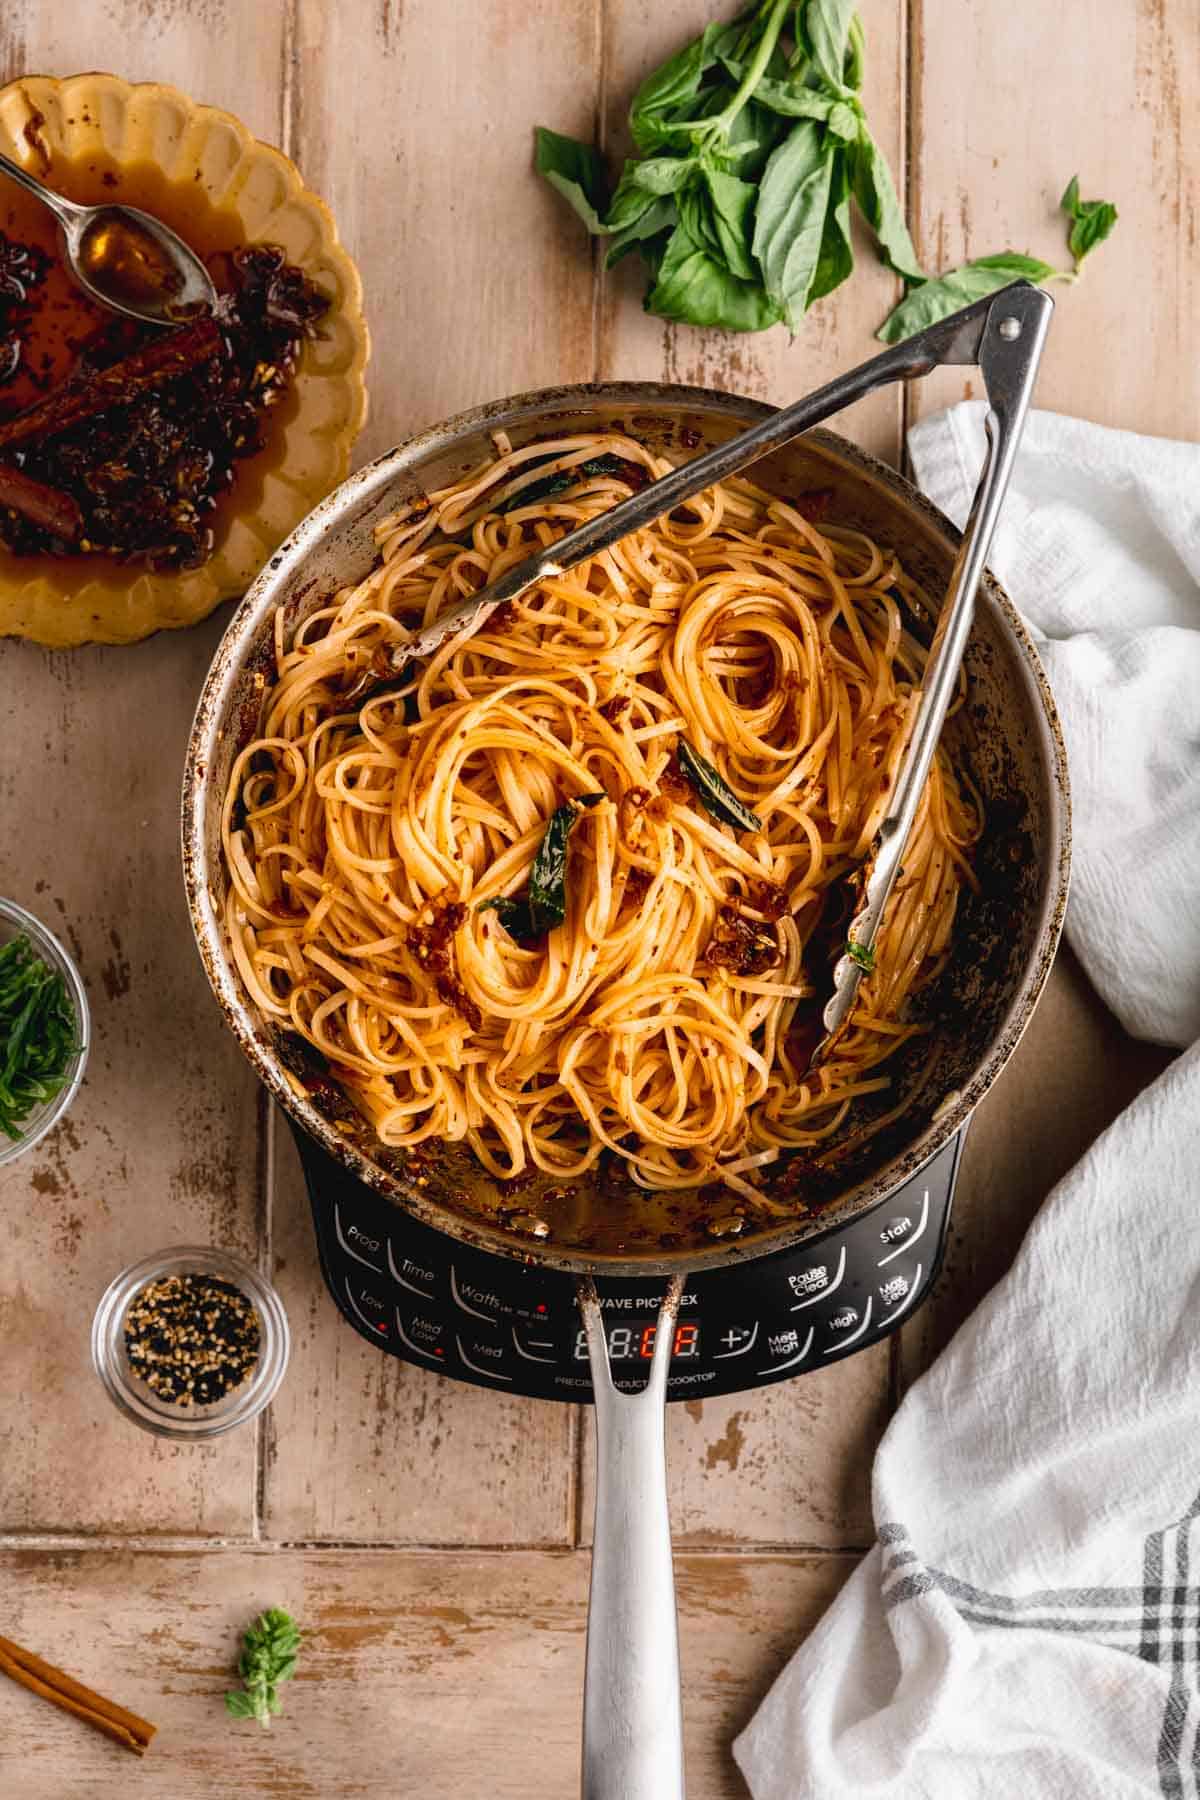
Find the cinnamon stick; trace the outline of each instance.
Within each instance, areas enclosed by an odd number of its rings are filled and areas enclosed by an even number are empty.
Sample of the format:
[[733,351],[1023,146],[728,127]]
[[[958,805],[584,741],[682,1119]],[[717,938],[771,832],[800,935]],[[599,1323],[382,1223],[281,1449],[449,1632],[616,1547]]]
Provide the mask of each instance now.
[[47,1662],[0,1635],[0,1672],[27,1689],[87,1723],[137,1755],[143,1755],[156,1731],[156,1727],[132,1713],[112,1703]]
[[69,543],[76,543],[82,535],[83,521],[80,507],[72,496],[46,483],[37,480],[0,460],[0,508],[8,508],[18,513],[59,540]]
[[0,449],[11,449],[66,430],[117,406],[126,404],[145,391],[190,371],[219,352],[223,341],[221,329],[209,315],[189,325],[163,333],[137,351],[106,368],[81,377],[74,376],[39,402],[0,425]]

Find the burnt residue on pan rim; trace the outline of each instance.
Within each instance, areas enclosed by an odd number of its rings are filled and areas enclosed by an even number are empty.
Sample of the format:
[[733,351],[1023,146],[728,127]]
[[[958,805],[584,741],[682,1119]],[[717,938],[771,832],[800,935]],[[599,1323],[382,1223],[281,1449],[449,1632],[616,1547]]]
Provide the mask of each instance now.
[[[742,1239],[728,1238],[679,1248],[664,1241],[604,1252],[564,1245],[435,1201],[359,1147],[345,1118],[342,1129],[291,1085],[274,1035],[253,1017],[224,944],[205,833],[214,758],[224,732],[245,733],[253,722],[226,717],[266,619],[283,603],[293,612],[316,579],[304,580],[307,562],[321,546],[348,539],[386,495],[392,503],[422,493],[421,468],[499,429],[560,430],[604,414],[621,413],[633,434],[649,433],[663,443],[693,413],[727,430],[744,428],[778,410],[760,401],[700,388],[650,383],[613,383],[554,388],[513,397],[465,412],[387,452],[324,499],[274,555],[247,593],[220,643],[199,701],[188,747],[183,793],[182,854],[188,904],[203,966],[227,1022],[258,1075],[295,1122],[360,1179],[422,1222],[487,1251],[568,1271],[642,1275],[736,1263],[781,1250],[879,1206],[961,1130],[1014,1051],[1031,1017],[1056,952],[1065,913],[1070,863],[1071,827],[1065,744],[1048,682],[1030,636],[1000,583],[986,573],[981,596],[1029,687],[1024,704],[1036,736],[1046,785],[1046,836],[1039,867],[1041,899],[1033,923],[1033,947],[997,1031],[968,1079],[947,1096],[914,1140],[819,1214],[792,1218]],[[961,535],[937,508],[892,469],[832,432],[818,429],[804,440],[851,479],[881,487],[952,553]]]

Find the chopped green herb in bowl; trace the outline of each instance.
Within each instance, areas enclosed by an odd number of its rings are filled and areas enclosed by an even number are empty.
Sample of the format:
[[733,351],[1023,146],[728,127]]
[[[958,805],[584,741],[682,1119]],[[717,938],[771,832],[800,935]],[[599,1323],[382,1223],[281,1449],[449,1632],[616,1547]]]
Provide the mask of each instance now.
[[78,973],[57,940],[31,915],[13,902],[0,901],[0,1162],[7,1161],[31,1147],[65,1111],[79,1085],[86,1055],[88,1015],[85,995]]

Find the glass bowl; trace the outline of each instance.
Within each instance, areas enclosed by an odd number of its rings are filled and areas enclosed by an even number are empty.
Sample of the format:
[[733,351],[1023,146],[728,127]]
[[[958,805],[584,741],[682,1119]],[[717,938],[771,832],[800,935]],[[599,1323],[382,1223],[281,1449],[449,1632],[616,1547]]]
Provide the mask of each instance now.
[[[289,1357],[290,1335],[285,1311],[276,1289],[244,1260],[214,1247],[181,1246],[160,1251],[129,1266],[115,1278],[101,1299],[93,1319],[91,1345],[93,1364],[111,1400],[126,1417],[150,1432],[179,1441],[203,1441],[222,1434],[254,1418],[271,1401],[283,1377]],[[248,1379],[214,1403],[184,1406],[164,1400],[140,1378],[131,1364],[125,1347],[124,1328],[127,1309],[143,1287],[159,1278],[185,1274],[209,1275],[235,1285],[252,1303],[259,1317],[261,1338],[258,1361]]]
[[85,989],[76,966],[58,939],[36,917],[14,902],[0,898],[0,947],[21,935],[27,936],[40,959],[62,976],[77,1020],[79,1047],[69,1064],[61,1087],[51,1099],[34,1108],[23,1123],[20,1137],[12,1139],[0,1132],[0,1168],[34,1147],[65,1113],[77,1093],[86,1065],[90,1035],[90,1016]]

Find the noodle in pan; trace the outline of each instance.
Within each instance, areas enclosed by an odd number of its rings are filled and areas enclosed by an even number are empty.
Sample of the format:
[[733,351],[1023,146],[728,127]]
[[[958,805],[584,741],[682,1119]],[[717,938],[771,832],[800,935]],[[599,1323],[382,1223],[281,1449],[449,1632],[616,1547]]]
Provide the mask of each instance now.
[[388,651],[412,630],[669,466],[637,442],[616,432],[567,435],[514,450],[502,436],[491,460],[379,526],[377,567],[304,621],[289,645],[277,614],[275,678],[265,695],[259,736],[238,757],[224,805],[224,848],[230,875],[227,923],[241,976],[262,1014],[317,1049],[387,1146],[464,1140],[493,1177],[514,1178],[532,1167],[569,1180],[612,1151],[646,1188],[691,1188],[718,1180],[762,1205],[757,1175],[786,1150],[817,1154],[853,1119],[855,1102],[889,1087],[888,1059],[921,1029],[908,1004],[943,968],[982,813],[975,787],[942,742],[928,782],[907,856],[849,1024],[816,1068],[809,1067],[830,960],[842,951],[852,905],[844,879],[866,856],[887,807],[926,653],[905,619],[923,601],[894,556],[861,533],[821,519],[823,495],[780,499],[741,479],[723,484],[497,613],[472,636],[447,642],[417,673],[389,681]]

